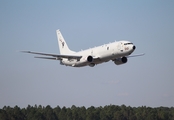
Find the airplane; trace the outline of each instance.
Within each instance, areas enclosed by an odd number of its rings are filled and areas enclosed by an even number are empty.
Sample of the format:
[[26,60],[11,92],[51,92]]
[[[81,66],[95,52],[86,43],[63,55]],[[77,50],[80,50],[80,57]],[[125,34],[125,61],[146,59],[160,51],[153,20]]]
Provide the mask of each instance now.
[[41,55],[34,58],[38,58],[54,60],[60,60],[60,64],[62,65],[74,67],[82,67],[87,66],[94,67],[95,65],[110,61],[111,60],[117,65],[119,65],[127,63],[128,59],[126,58],[140,56],[144,55],[144,53],[139,54],[135,55],[131,55],[134,51],[136,48],[136,46],[132,43],[128,41],[117,41],[107,44],[85,50],[84,50],[77,52],[70,50],[65,40],[60,31],[61,30],[56,30],[58,43],[60,52],[60,55],[54,54],[41,53],[37,52],[25,51],[21,51],[21,52],[34,54]]

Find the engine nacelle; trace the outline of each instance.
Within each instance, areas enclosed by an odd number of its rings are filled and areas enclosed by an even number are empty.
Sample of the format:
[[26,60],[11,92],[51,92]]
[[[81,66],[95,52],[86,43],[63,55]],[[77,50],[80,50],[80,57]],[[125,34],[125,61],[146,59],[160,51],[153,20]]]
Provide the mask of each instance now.
[[114,63],[117,65],[119,65],[127,63],[128,60],[127,57],[121,57],[123,58],[118,58],[114,60]]
[[93,61],[93,57],[92,56],[88,56],[87,59],[88,62],[92,62]]
[[90,63],[89,65],[90,67],[94,67],[96,65],[94,63]]

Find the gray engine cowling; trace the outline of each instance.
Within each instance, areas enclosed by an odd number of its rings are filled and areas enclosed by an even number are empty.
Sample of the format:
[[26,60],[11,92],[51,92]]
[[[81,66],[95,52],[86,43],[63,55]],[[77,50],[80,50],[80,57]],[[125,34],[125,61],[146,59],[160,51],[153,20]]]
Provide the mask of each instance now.
[[114,63],[117,65],[119,65],[127,63],[128,60],[127,57],[121,57],[123,58],[118,58],[114,60]]
[[94,67],[96,65],[94,63],[90,63],[89,65],[90,67]]

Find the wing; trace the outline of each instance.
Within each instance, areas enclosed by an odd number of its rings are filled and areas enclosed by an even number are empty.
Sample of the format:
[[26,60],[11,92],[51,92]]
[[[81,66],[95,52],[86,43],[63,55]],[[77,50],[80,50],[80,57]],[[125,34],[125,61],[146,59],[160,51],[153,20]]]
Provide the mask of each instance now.
[[36,58],[46,59],[53,60],[61,60],[54,57],[33,57]]
[[142,56],[146,54],[144,53],[140,53],[142,54],[138,54],[127,56],[128,57],[133,57]]
[[49,59],[56,60],[60,60],[64,58],[70,59],[74,59],[81,60],[79,59],[83,57],[82,56],[70,55],[59,55],[53,54],[41,53],[37,52],[25,51],[21,51],[21,52],[33,54],[41,55],[48,56],[53,56],[51,57],[34,57],[36,58]]

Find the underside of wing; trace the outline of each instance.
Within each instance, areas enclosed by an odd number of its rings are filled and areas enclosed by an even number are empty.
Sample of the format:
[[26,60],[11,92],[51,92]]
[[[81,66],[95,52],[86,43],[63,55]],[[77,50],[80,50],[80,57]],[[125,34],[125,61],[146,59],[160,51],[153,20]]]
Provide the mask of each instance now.
[[58,59],[54,57],[33,57],[36,58],[44,59],[55,60],[60,60],[62,59]]
[[49,59],[56,60],[60,60],[64,58],[71,59],[75,59],[80,60],[78,59],[82,58],[82,56],[70,55],[59,55],[53,54],[41,53],[37,52],[25,51],[21,51],[21,52],[33,54],[41,55],[48,56],[53,56],[51,57],[34,57],[36,58]]

